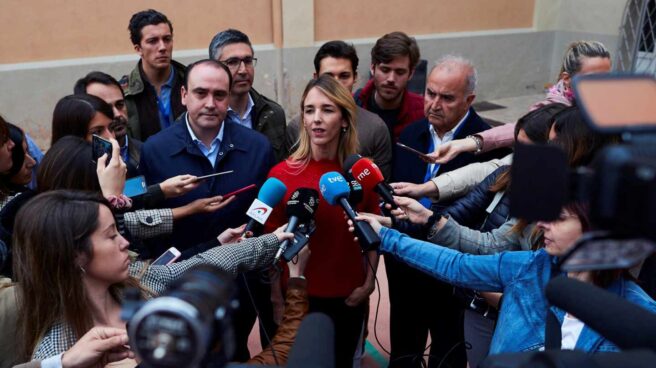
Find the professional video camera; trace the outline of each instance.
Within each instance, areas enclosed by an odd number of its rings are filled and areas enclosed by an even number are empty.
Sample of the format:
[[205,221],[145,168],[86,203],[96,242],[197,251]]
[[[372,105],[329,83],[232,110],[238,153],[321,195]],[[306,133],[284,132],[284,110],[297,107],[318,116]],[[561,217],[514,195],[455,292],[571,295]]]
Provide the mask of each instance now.
[[621,137],[622,143],[608,146],[599,152],[589,168],[568,172],[564,153],[555,147],[547,146],[517,146],[512,170],[513,178],[513,189],[510,194],[512,216],[532,221],[557,219],[564,202],[571,200],[581,200],[589,203],[590,217],[595,231],[582,237],[569,254],[562,258],[561,265],[565,271],[593,270],[634,267],[656,250],[656,210],[656,108],[656,79],[646,76],[607,74],[598,74],[574,77],[573,88],[577,103],[586,121],[594,132],[604,135],[615,135]]
[[[572,200],[588,202],[590,219],[595,230],[584,235],[567,254],[559,259],[560,271],[570,272],[614,269],[627,269],[638,265],[656,252],[656,142],[656,78],[645,76],[609,74],[578,76],[574,80],[573,87],[577,103],[587,123],[597,133],[620,136],[622,143],[606,147],[597,154],[590,168],[568,172],[564,153],[554,146],[517,146],[512,169],[511,215],[531,221],[556,219],[565,203]],[[589,355],[585,353],[554,350],[538,353],[505,354],[490,357],[480,366],[487,367],[635,367],[652,366],[656,356],[656,315],[649,312],[597,287],[561,276],[552,280],[547,287],[546,296],[552,304],[569,312],[623,349],[622,353]],[[546,332],[549,341],[549,325]]]
[[234,352],[234,340],[231,319],[232,311],[238,307],[233,278],[214,267],[204,265],[191,269],[172,285],[168,292],[157,298],[147,301],[140,300],[139,292],[135,290],[128,291],[123,305],[122,318],[128,322],[128,333],[131,347],[141,361],[141,365],[147,367],[222,367],[226,365]]

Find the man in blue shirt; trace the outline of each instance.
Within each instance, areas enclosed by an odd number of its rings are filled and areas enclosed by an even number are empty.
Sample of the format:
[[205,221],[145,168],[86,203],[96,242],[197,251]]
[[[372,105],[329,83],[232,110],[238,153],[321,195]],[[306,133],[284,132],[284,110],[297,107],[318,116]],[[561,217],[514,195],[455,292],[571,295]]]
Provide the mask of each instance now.
[[171,23],[165,15],[154,10],[150,9],[133,14],[129,24],[130,37],[135,50],[141,58],[137,65],[130,74],[123,77],[120,82],[125,94],[125,101],[128,112],[128,133],[131,137],[144,141],[152,135],[170,126],[185,110],[181,102],[180,91],[184,77],[184,65],[172,60],[173,40],[173,28]]
[[[223,64],[214,60],[201,60],[187,67],[184,85],[181,90],[182,102],[188,110],[172,126],[152,136],[144,143],[141,156],[140,170],[148,182],[159,182],[174,175],[188,174],[199,176],[232,170],[233,173],[206,179],[194,190],[182,196],[165,200],[165,204],[170,207],[178,207],[194,200],[228,193],[251,184],[261,185],[275,162],[274,152],[267,138],[256,131],[230,121],[226,118],[232,82],[230,70]],[[194,245],[202,243],[209,244],[216,243],[216,236],[229,227],[235,228],[247,222],[246,212],[258,191],[249,191],[238,195],[230,204],[217,212],[193,215],[176,222],[171,239],[174,246],[183,252],[183,256],[189,256],[205,249]],[[247,339],[256,317],[249,295],[245,293],[244,278],[240,276],[240,308],[234,319],[237,345],[236,360],[248,360]],[[248,284],[263,319],[272,321],[272,310],[269,286],[263,284],[253,275],[248,277]],[[276,325],[267,326],[268,336],[274,336]]]

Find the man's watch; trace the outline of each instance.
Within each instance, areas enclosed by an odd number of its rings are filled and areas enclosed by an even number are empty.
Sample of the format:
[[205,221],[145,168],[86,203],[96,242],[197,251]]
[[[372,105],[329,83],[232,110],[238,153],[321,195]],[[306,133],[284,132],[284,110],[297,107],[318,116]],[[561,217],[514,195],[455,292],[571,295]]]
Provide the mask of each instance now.
[[476,145],[476,149],[474,152],[474,154],[479,154],[482,150],[483,146],[483,142],[481,137],[476,135],[468,135],[466,138],[472,139],[475,143]]

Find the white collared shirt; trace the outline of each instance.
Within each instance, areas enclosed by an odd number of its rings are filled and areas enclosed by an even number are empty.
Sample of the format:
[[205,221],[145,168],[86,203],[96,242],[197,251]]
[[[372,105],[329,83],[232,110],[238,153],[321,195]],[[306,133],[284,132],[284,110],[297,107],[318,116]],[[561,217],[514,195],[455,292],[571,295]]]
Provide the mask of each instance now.
[[210,147],[206,147],[204,143],[197,138],[190,126],[188,117],[188,113],[185,113],[185,122],[189,133],[193,141],[197,146],[204,156],[209,160],[214,168],[216,161],[220,146],[224,133],[225,120],[221,123],[221,127],[216,137],[211,141]]
[[252,130],[252,110],[254,106],[254,102],[249,92],[248,97],[248,103],[244,114],[240,117],[238,113],[230,107],[228,107],[227,114],[227,118],[231,121],[238,124],[246,127]]
[[[429,130],[433,144],[433,148],[434,152],[440,145],[448,142],[453,140],[455,134],[458,129],[468,117],[470,112],[468,109],[466,113],[463,117],[452,129],[444,134],[442,138],[439,137],[437,133],[432,124],[429,123]],[[434,169],[436,164],[430,164],[431,173]]]

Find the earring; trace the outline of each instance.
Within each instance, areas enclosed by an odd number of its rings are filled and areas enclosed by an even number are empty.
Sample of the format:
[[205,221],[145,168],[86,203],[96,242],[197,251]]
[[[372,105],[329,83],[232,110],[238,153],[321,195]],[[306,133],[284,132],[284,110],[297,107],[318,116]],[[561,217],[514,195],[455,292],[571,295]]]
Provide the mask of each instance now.
[[86,272],[84,268],[80,265],[79,267],[80,271],[84,274],[86,274]]
[[341,131],[342,133],[346,133],[347,131],[347,127],[342,127]]

